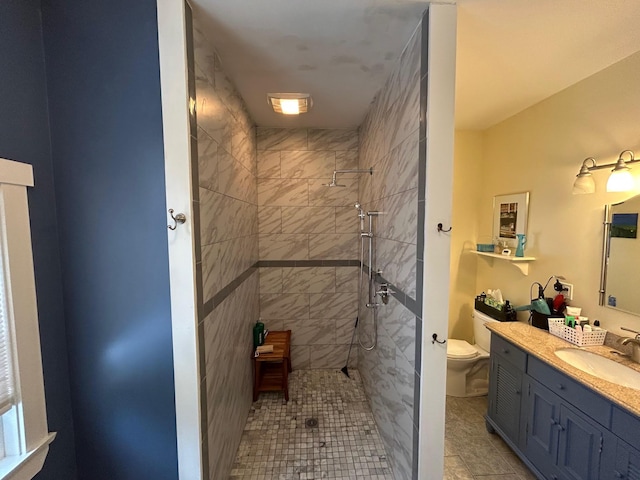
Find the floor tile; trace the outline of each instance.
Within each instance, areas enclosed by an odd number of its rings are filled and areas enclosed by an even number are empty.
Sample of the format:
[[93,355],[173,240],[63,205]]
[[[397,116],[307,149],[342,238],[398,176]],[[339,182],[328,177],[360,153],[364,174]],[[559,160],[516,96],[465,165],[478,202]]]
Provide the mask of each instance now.
[[[484,419],[487,409],[487,396],[465,398],[447,397],[446,409],[445,440],[445,478],[470,478],[476,480],[535,480],[535,476],[528,468],[497,434],[491,434],[487,432]],[[463,465],[470,476],[454,476],[457,475],[466,475]]]
[[[393,480],[393,475],[370,408],[368,404],[359,374],[356,370],[349,370],[350,379],[338,370],[296,370],[289,375],[289,402],[285,402],[281,393],[263,393],[252,406],[230,478],[236,480],[259,480],[360,479]],[[308,419],[317,419],[317,426],[307,426]]]

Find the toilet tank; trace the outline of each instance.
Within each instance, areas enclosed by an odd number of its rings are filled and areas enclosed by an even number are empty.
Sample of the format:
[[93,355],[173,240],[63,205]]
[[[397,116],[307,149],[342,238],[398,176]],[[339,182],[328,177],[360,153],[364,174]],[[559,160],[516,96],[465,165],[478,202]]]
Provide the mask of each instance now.
[[474,310],[473,317],[474,338],[476,344],[486,351],[490,351],[490,337],[491,333],[484,325],[485,323],[490,322],[498,322],[498,321],[481,312],[477,310]]

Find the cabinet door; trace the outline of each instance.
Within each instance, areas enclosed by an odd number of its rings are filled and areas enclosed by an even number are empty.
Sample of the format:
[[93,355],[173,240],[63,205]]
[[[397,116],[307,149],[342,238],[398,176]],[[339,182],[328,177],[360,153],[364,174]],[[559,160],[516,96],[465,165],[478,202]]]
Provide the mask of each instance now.
[[620,440],[618,439],[616,453],[616,467],[614,471],[614,478],[629,480],[640,480],[640,451],[636,450]]
[[558,428],[560,429],[558,458],[558,466],[563,478],[574,480],[594,480],[599,478],[600,466],[600,458],[604,439],[603,428],[589,420],[574,408],[562,403],[560,407],[560,420]]
[[522,373],[521,371],[499,355],[492,354],[491,359],[489,409],[488,415],[502,430],[514,444],[518,444],[520,428],[520,408],[522,384]]
[[548,389],[529,377],[525,377],[526,404],[525,454],[542,473],[549,478],[554,478],[553,475],[556,470],[558,439],[560,432],[559,420],[560,416],[560,398]]

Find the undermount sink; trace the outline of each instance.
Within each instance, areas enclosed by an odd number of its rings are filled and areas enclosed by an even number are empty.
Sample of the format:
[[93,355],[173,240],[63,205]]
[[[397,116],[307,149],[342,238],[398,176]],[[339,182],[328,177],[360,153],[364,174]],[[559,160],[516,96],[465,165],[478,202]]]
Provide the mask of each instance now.
[[619,385],[640,390],[640,372],[634,370],[607,358],[588,351],[572,348],[558,349],[554,352],[560,359],[581,370],[589,374]]

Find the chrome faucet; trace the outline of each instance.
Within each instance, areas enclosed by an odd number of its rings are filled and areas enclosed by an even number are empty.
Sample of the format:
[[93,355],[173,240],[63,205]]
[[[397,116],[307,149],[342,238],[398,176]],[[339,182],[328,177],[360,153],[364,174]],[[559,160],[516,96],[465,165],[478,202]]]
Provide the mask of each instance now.
[[640,332],[624,327],[620,327],[622,330],[631,332],[636,333],[636,337],[626,337],[621,340],[621,344],[624,345],[632,344],[632,348],[631,359],[636,362],[640,364]]

